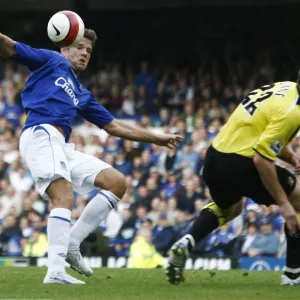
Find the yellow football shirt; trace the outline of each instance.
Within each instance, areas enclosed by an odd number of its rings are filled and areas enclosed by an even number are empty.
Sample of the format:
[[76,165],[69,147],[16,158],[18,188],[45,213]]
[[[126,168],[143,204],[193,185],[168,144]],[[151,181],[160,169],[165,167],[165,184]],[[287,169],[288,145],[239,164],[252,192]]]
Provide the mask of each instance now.
[[247,96],[232,114],[213,142],[213,147],[217,150],[224,153],[235,153],[246,157],[253,158],[257,152],[270,160],[275,160],[284,146],[290,142],[299,130],[300,122],[300,102],[299,94],[296,83],[292,82],[278,82],[271,85],[264,86],[251,92]]

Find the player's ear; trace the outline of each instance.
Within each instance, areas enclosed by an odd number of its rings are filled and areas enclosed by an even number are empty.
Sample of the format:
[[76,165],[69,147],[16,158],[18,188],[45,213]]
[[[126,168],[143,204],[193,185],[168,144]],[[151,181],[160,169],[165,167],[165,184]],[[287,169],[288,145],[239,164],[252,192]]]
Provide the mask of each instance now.
[[65,57],[67,57],[69,50],[68,48],[60,48],[60,53]]
[[64,47],[62,48],[60,48],[61,55],[62,53],[65,57],[65,54],[67,54],[69,49]]

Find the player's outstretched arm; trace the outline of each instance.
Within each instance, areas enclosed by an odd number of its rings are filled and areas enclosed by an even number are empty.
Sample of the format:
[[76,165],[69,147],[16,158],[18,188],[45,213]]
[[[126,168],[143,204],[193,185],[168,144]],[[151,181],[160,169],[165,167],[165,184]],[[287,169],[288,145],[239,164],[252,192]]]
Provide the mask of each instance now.
[[128,122],[114,119],[114,120],[104,126],[104,128],[109,134],[133,141],[152,143],[162,146],[165,146],[171,149],[177,149],[177,143],[182,141],[183,137],[177,135],[169,134],[161,135],[155,134],[136,125],[132,125]]
[[4,35],[0,33],[0,57],[3,58],[9,58],[15,56],[16,54],[15,42],[11,39],[5,35]]

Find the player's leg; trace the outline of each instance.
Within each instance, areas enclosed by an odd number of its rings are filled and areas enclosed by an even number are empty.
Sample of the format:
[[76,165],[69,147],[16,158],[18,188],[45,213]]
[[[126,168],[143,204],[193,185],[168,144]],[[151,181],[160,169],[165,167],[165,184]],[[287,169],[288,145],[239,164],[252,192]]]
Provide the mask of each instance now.
[[46,191],[50,199],[51,199],[52,207],[48,220],[47,228],[48,242],[48,271],[43,283],[68,283],[83,284],[84,282],[78,280],[65,273],[65,260],[68,249],[70,237],[70,231],[71,211],[73,207],[73,201],[74,203],[72,186],[70,182],[63,178],[59,178],[52,182],[50,184]]
[[171,249],[169,259],[169,263],[166,272],[167,280],[171,283],[176,285],[183,281],[183,272],[186,261],[190,254],[194,246],[213,231],[218,228],[222,226],[236,217],[242,212],[243,206],[243,200],[238,201],[239,198],[237,198],[237,203],[228,208],[224,209],[220,208],[216,203],[210,203],[203,207],[198,218],[194,222],[188,234],[183,237],[174,244]]
[[85,282],[77,280],[66,274],[65,269],[65,259],[69,242],[69,236],[71,212],[73,204],[73,195],[70,175],[66,158],[62,146],[64,143],[64,137],[53,127],[49,125],[40,125],[26,130],[22,135],[20,139],[20,152],[22,157],[28,166],[35,181],[38,190],[42,197],[46,198],[52,202],[52,209],[49,217],[47,226],[48,238],[48,271],[43,283],[62,283],[60,284],[73,283],[80,284]]
[[[285,231],[287,244],[286,266],[284,275],[282,276],[281,283],[283,285],[300,285],[300,255],[299,257],[300,249],[300,230],[296,233],[290,233],[286,225],[285,227]],[[300,184],[298,180],[297,180],[295,188],[289,197],[289,199],[298,214],[298,218],[300,222]]]
[[71,158],[71,173],[74,190],[84,194],[97,187],[103,189],[91,200],[90,200],[80,217],[71,229],[71,235],[67,259],[73,269],[87,276],[91,276],[93,273],[91,269],[87,266],[83,260],[79,250],[80,243],[92,232],[93,232],[106,217],[124,195],[126,188],[126,184],[124,176],[118,171],[114,169],[109,165],[102,161],[92,156],[77,151],[68,153]]
[[78,248],[80,244],[90,233],[94,231],[97,227],[106,217],[110,212],[117,204],[123,196],[126,190],[126,184],[124,176],[120,172],[113,168],[108,168],[99,172],[96,176],[94,183],[95,186],[101,188],[101,190],[87,205],[81,215],[79,219],[71,229],[71,242],[70,247],[74,246]]
[[210,203],[203,208],[199,216],[193,224],[188,234],[174,244],[171,249],[169,260],[169,264],[166,271],[168,281],[173,284],[179,284],[183,277],[182,275],[186,260],[195,244],[216,229],[240,214],[242,207],[242,195],[239,188],[241,179],[241,175],[248,166],[249,161],[240,156],[229,154],[221,153],[210,147],[207,152],[204,166],[203,175],[205,182],[209,188],[214,203]]
[[70,228],[71,212],[73,205],[73,196],[72,187],[71,183],[64,179],[60,178],[52,182],[47,189],[47,193],[50,199],[52,206],[48,220],[47,228],[48,240],[48,268],[49,272],[55,271],[60,272],[65,272],[65,259],[69,243]]
[[[227,209],[219,207],[216,203],[210,203],[203,207],[199,216],[195,221],[192,226],[189,233],[189,237],[185,237],[188,241],[187,246],[188,244],[189,252],[192,250],[192,246],[196,244],[204,238],[213,231],[218,228],[222,226],[226,223],[232,220],[236,217],[241,214],[243,207],[244,200],[238,201],[239,197],[235,199],[237,199],[238,202]],[[224,194],[224,202],[226,202],[226,197]]]
[[[281,282],[282,285],[300,285],[300,260],[299,256],[300,248],[300,230],[296,233],[290,233],[287,227],[285,225],[285,230],[287,242],[287,252],[286,269],[285,273],[282,277]],[[277,173],[279,181],[285,192],[289,198],[289,200],[295,209],[297,213],[300,213],[300,184],[295,175],[291,173],[286,169],[276,166]],[[268,205],[275,204],[275,201],[264,186],[261,181],[258,175],[252,175],[252,185],[247,192],[246,196],[248,196],[255,200],[257,203],[262,204]]]

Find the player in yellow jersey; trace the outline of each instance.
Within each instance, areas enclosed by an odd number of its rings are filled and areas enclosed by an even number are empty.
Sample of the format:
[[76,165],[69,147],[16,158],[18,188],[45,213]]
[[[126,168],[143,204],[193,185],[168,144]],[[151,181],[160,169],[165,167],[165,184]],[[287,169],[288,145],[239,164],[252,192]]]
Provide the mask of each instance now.
[[285,231],[287,238],[287,255],[286,270],[281,280],[282,285],[300,285],[300,230],[297,215],[300,211],[300,183],[294,174],[275,164],[275,160],[279,158],[289,163],[295,167],[295,174],[300,174],[300,160],[288,145],[300,128],[300,74],[296,82],[280,82],[264,86],[249,93],[233,113],[208,150],[203,169],[203,177],[209,189],[214,202],[204,207],[192,226],[189,233],[174,244],[171,249],[168,266],[166,272],[168,281],[173,284],[179,284],[183,279],[183,272],[186,260],[194,245],[214,230],[228,222],[241,213],[243,205],[242,197],[250,197],[259,204],[269,205],[274,204],[279,205],[281,213],[286,221]]

